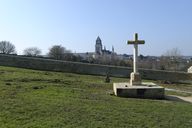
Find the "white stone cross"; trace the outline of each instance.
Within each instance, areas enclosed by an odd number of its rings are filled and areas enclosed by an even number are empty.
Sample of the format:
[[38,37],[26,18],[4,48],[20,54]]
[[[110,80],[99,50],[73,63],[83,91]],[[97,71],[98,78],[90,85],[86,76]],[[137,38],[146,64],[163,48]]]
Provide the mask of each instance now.
[[128,44],[133,44],[134,46],[133,61],[133,71],[130,75],[130,85],[141,85],[141,78],[137,68],[137,64],[138,54],[138,46],[139,44],[143,44],[146,42],[143,40],[138,40],[138,35],[139,34],[135,33],[135,38],[134,36],[135,40],[131,41],[128,41]]
[[133,44],[134,46],[133,60],[134,62],[133,61],[134,71],[132,72],[137,73],[138,73],[137,65],[138,51],[138,44],[145,44],[145,41],[143,40],[138,40],[138,35],[136,32],[134,36],[135,40],[131,41],[133,40],[129,41],[128,40],[128,44]]

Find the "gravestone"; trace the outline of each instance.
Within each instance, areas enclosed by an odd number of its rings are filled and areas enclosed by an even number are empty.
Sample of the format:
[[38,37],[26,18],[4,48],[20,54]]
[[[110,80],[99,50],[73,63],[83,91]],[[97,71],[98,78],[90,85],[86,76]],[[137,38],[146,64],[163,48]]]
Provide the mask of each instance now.
[[106,83],[110,83],[110,76],[108,72],[106,75],[105,81]]
[[133,71],[130,75],[130,82],[124,83],[113,83],[113,87],[114,93],[116,96],[124,97],[135,98],[142,98],[159,99],[163,99],[164,97],[164,88],[153,83],[149,82],[142,82],[141,79],[141,75],[139,74],[137,65],[138,61],[138,45],[141,44],[145,44],[145,41],[143,40],[138,40],[138,35],[139,34],[135,33],[134,38],[134,40],[128,41],[128,44],[130,44],[134,45],[133,54]]

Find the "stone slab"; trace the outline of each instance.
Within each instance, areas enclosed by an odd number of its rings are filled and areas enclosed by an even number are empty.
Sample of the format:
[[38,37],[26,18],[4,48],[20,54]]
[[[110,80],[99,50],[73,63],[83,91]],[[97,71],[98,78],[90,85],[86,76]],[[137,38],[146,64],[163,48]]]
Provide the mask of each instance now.
[[143,83],[139,86],[133,86],[129,84],[131,83],[114,83],[113,86],[114,94],[117,96],[122,97],[135,98],[139,98],[156,99],[164,99],[164,88],[153,83]]

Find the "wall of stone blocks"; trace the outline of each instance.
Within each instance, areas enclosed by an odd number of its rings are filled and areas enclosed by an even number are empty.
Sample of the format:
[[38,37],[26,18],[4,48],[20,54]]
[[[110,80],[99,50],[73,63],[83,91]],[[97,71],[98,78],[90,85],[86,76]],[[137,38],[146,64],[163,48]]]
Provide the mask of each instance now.
[[[3,66],[8,66],[15,67],[32,69],[39,70],[53,71],[66,72],[82,74],[97,75],[105,75],[109,72],[110,76],[121,77],[129,77],[130,73],[132,72],[132,68],[128,67],[123,67],[113,66],[103,65],[91,64],[75,62],[63,61],[54,60],[48,59],[36,58],[28,57],[24,57],[13,55],[8,55],[0,54],[0,65]],[[176,72],[159,70],[139,69],[139,71],[143,79],[160,80],[165,80],[173,82],[188,83],[192,83],[192,74],[190,73],[180,72]]]

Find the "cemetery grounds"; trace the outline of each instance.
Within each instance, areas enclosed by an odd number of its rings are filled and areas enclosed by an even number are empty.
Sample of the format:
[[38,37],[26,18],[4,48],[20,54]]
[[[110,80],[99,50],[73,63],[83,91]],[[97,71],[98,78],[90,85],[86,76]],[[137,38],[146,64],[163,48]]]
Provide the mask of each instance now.
[[[127,127],[136,128],[192,128],[192,103],[183,101],[161,100],[138,99],[130,98],[122,98],[114,96],[112,89],[113,82],[126,82],[130,80],[123,78],[117,78],[111,77],[111,83],[105,83],[105,76],[80,75],[78,74],[54,72],[32,70],[26,69],[6,67],[0,66],[0,128],[76,128],[74,127],[83,128],[123,128]],[[176,95],[182,97],[192,97],[192,85],[188,84],[162,84],[158,81],[151,81],[170,89],[165,92],[168,95]],[[180,91],[173,91],[178,90]]]

